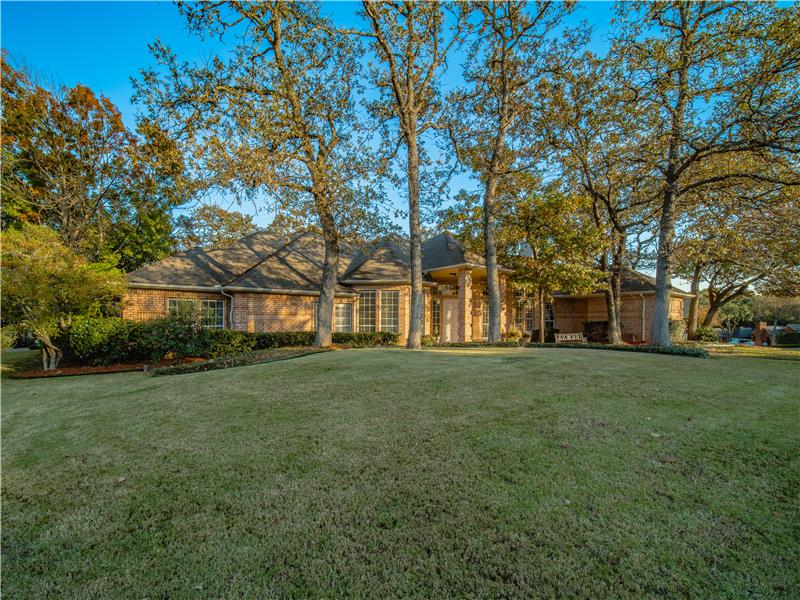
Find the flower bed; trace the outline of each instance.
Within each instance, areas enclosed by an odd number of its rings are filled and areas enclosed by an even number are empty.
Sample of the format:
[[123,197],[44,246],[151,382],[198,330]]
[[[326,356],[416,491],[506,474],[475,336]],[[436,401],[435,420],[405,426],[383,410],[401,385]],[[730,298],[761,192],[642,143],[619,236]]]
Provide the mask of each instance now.
[[273,348],[256,351],[185,364],[161,367],[150,370],[151,376],[177,375],[258,364],[300,357],[315,353],[329,351],[329,348],[289,347]]

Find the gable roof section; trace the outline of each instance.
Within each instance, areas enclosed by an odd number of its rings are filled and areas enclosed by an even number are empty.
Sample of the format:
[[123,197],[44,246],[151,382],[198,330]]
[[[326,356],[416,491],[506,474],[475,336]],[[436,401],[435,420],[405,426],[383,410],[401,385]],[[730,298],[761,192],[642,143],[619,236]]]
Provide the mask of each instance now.
[[483,258],[476,254],[465,251],[460,241],[449,232],[443,232],[423,242],[422,246],[423,262],[423,271],[429,271],[459,265],[469,265],[482,267],[484,263]]
[[378,240],[355,255],[342,277],[342,281],[349,283],[364,283],[372,281],[410,281],[410,255],[408,241],[397,235],[388,235]]
[[259,231],[225,247],[212,249],[193,249],[175,254],[129,273],[128,280],[131,285],[140,287],[148,285],[164,286],[211,287],[224,284],[240,275],[287,244],[287,240],[263,231]]
[[[295,237],[288,243],[242,273],[237,277],[225,282],[224,287],[235,290],[265,290],[295,293],[319,293],[321,285],[324,256],[324,244],[320,235],[313,232],[305,232]],[[357,251],[352,247],[343,243],[340,247],[340,258],[339,279]],[[341,294],[354,293],[351,288],[338,283],[335,292]]]

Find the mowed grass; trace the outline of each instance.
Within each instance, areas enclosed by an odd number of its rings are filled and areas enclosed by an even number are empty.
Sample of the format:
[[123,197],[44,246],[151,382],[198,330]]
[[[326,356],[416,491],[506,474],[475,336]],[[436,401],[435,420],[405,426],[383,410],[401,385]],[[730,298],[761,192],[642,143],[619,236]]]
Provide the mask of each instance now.
[[797,362],[717,357],[706,359],[568,349],[446,349],[412,353],[397,349],[335,351],[276,363],[155,379],[139,373],[3,382],[2,430],[3,502],[3,590],[5,598],[528,597],[791,597],[800,585],[800,373]]

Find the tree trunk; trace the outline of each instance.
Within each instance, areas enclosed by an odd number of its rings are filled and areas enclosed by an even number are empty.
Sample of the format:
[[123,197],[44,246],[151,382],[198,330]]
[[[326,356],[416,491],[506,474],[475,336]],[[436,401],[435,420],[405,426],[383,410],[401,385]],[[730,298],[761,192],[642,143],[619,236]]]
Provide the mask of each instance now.
[[540,288],[537,293],[538,295],[539,323],[539,343],[545,343],[545,317],[544,294],[544,290]]
[[608,330],[608,343],[614,345],[623,344],[621,328],[621,275],[618,269],[611,272],[608,288],[605,293],[607,308]]
[[496,343],[501,341],[501,301],[494,222],[494,202],[497,184],[494,174],[489,174],[486,185],[484,197],[484,233],[485,259],[487,271],[487,288],[489,304],[489,314],[488,343]]
[[608,326],[608,344],[618,345],[622,343],[621,318],[622,278],[622,262],[625,249],[626,234],[623,232],[617,236],[610,271],[608,288],[606,294]]
[[420,222],[419,177],[419,156],[416,133],[416,122],[414,121],[410,126],[406,137],[408,158],[407,163],[409,203],[410,260],[411,264],[411,301],[407,349],[420,349],[424,323],[424,305]]
[[699,315],[698,316],[699,306],[699,288],[702,269],[699,266],[695,268],[691,281],[690,292],[692,293],[692,297],[690,301],[687,328],[687,336],[689,340],[694,340],[696,337]]
[[324,198],[316,203],[323,208],[318,209],[321,223],[324,243],[324,258],[322,276],[322,284],[319,297],[317,321],[318,326],[313,346],[322,347],[329,347],[332,343],[332,337],[335,291],[338,276],[339,258],[339,245],[338,232],[332,215],[324,203]]
[[679,61],[677,71],[677,97],[672,116],[665,174],[665,184],[659,224],[658,245],[658,253],[656,263],[656,290],[651,339],[654,345],[670,346],[669,319],[672,255],[673,250],[675,219],[675,203],[678,199],[678,170],[681,148],[684,138],[685,114],[689,99],[689,71],[691,64],[691,50],[693,42],[693,34],[688,25],[690,7],[688,3],[678,5],[681,20]]
[[42,358],[43,370],[52,370],[57,369],[63,356],[63,352],[53,344],[49,336],[49,335],[38,332],[35,332],[37,336],[42,344]]
[[672,345],[669,329],[669,313],[671,278],[671,269],[672,249],[674,237],[674,215],[673,211],[674,189],[674,184],[670,184],[664,194],[664,200],[662,206],[662,213],[659,226],[658,253],[656,263],[656,290],[651,337],[653,345],[668,346]]
[[719,310],[722,306],[722,303],[713,303],[709,305],[709,308],[704,318],[702,323],[703,327],[708,327],[712,325],[713,321]]

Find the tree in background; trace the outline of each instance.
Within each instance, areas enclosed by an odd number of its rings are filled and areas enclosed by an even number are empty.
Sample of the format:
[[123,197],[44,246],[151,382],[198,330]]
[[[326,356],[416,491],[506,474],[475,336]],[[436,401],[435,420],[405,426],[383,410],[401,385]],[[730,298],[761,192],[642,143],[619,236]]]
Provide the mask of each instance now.
[[[794,188],[754,187],[748,182],[738,186],[730,182],[725,187],[703,193],[689,212],[690,217],[684,225],[675,245],[676,272],[690,280],[692,293],[696,294],[690,305],[688,332],[691,340],[699,323],[704,327],[710,326],[718,312],[727,304],[756,290],[772,290],[778,293],[790,295],[800,286],[800,247],[796,233],[800,228],[800,201],[793,197]],[[702,282],[706,285],[708,308],[701,322],[699,316],[699,292]]]
[[4,322],[31,330],[41,344],[43,369],[56,369],[64,352],[53,343],[53,338],[70,323],[73,316],[86,313],[92,309],[102,312],[113,312],[124,291],[124,280],[121,272],[108,264],[90,263],[66,246],[53,229],[24,222],[17,228],[9,228],[0,234],[0,245],[2,249],[2,310]]
[[183,159],[171,139],[154,122],[142,121],[134,134],[126,128],[116,107],[104,96],[97,97],[87,86],[62,87],[52,91],[36,84],[28,73],[17,70],[3,57],[2,99],[3,167],[3,228],[25,222],[35,222],[55,229],[65,244],[91,261],[117,262],[126,271],[161,257],[171,250],[171,210],[185,201],[189,192],[183,173]]
[[351,37],[341,34],[319,11],[319,6],[312,3],[258,2],[179,3],[191,31],[200,37],[216,36],[232,42],[225,56],[215,56],[205,65],[181,63],[173,53],[158,42],[151,47],[158,66],[144,71],[136,84],[137,95],[155,118],[175,132],[192,161],[192,169],[207,188],[226,189],[252,199],[264,193],[274,199],[279,210],[315,222],[321,231],[325,249],[315,345],[330,346],[341,237],[350,229],[358,229],[358,217],[372,214],[375,197],[365,182],[371,167],[369,146],[359,132],[359,122],[353,101],[358,83],[359,49]]
[[753,298],[752,307],[754,321],[761,321],[772,322],[775,327],[781,324],[800,323],[800,296],[789,297],[767,296],[757,296]]
[[373,114],[384,121],[397,119],[399,135],[398,145],[405,146],[410,244],[411,280],[411,306],[407,349],[419,349],[424,328],[424,307],[420,216],[420,158],[422,154],[420,137],[442,125],[443,109],[440,90],[440,79],[446,68],[447,53],[459,38],[456,30],[448,41],[446,15],[440,2],[375,2],[363,0],[363,12],[370,26],[370,32],[358,32],[370,39],[373,53],[381,66],[373,70],[373,81],[381,92],[381,98],[371,104]]
[[726,331],[728,340],[731,338],[734,330],[743,323],[751,322],[753,318],[752,301],[752,297],[740,297],[727,303],[719,310],[719,317],[722,328]]
[[493,343],[500,341],[501,300],[500,295],[495,227],[495,206],[497,193],[505,178],[522,171],[537,169],[543,150],[534,122],[538,115],[534,89],[543,73],[552,67],[551,62],[556,55],[563,55],[568,49],[547,38],[573,8],[567,3],[541,2],[532,7],[519,2],[487,2],[475,4],[471,12],[477,15],[478,22],[472,33],[470,50],[464,64],[464,81],[469,86],[455,95],[452,109],[456,142],[461,160],[478,175],[483,187],[483,246],[486,266],[489,307],[488,342]]
[[654,309],[652,339],[655,344],[670,345],[668,318],[676,219],[682,210],[681,202],[688,192],[715,186],[728,179],[745,177],[755,181],[773,181],[770,173],[751,169],[752,162],[743,161],[738,169],[719,174],[708,171],[706,176],[689,178],[690,170],[704,161],[724,156],[734,160],[741,155],[760,155],[764,164],[790,162],[800,151],[800,96],[797,92],[797,72],[800,65],[800,6],[777,7],[763,3],[674,2],[619,4],[619,28],[607,60],[622,72],[628,103],[649,116],[649,135],[656,143],[641,149],[646,162],[655,165],[651,176],[660,184],[653,198],[658,217],[658,252],[656,260],[656,301]]
[[[591,211],[591,201],[587,196],[565,194],[552,187],[540,191],[538,183],[530,174],[519,174],[499,189],[495,218],[496,238],[498,251],[503,263],[514,269],[514,282],[517,287],[534,295],[539,313],[539,342],[545,342],[544,314],[546,300],[556,291],[578,294],[592,292],[600,283],[603,274],[597,270],[596,257],[602,246],[602,239],[594,224]],[[479,251],[483,250],[483,203],[479,195],[461,193],[456,204],[440,212],[441,227],[455,231],[468,247]]]
[[193,209],[190,214],[179,216],[176,220],[177,236],[179,245],[182,249],[223,247],[257,231],[256,227],[251,216],[237,211],[228,211],[214,204],[202,204]]
[[636,107],[624,106],[622,93],[623,83],[617,79],[618,73],[602,61],[587,53],[541,83],[537,100],[543,112],[542,123],[548,143],[553,153],[551,159],[561,174],[564,188],[575,194],[586,195],[591,199],[593,220],[605,242],[599,256],[600,269],[605,275],[604,293],[606,301],[609,343],[622,344],[621,320],[623,272],[641,258],[641,246],[639,242],[652,226],[651,196],[653,183],[648,164],[642,160],[642,148],[649,142],[641,136],[645,129],[642,115],[635,112]]

